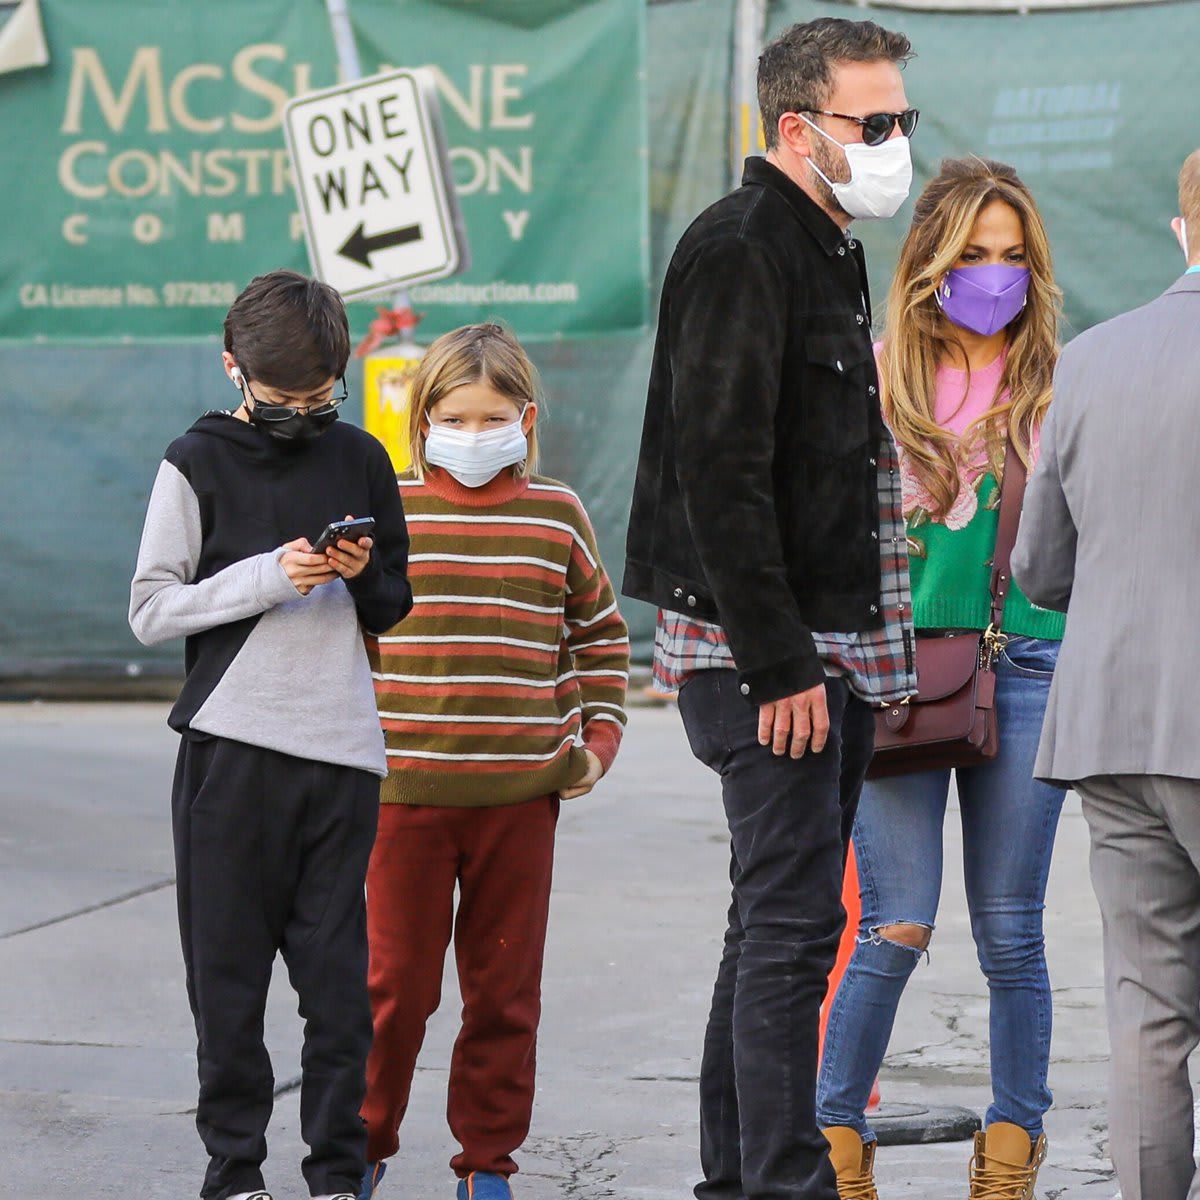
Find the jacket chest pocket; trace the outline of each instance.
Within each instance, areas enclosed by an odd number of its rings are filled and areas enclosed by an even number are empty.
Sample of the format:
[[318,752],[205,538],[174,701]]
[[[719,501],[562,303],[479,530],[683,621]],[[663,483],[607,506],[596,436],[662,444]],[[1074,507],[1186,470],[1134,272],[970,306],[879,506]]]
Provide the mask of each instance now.
[[841,334],[810,334],[804,340],[806,360],[798,423],[800,438],[808,446],[831,456],[845,455],[865,444],[872,435],[871,410],[878,408],[878,388],[871,347],[863,338]]
[[520,675],[538,678],[550,678],[556,673],[564,634],[564,596],[561,590],[548,586],[544,589],[529,583],[517,584],[506,580],[501,582],[499,590],[501,639],[499,650],[507,668]]

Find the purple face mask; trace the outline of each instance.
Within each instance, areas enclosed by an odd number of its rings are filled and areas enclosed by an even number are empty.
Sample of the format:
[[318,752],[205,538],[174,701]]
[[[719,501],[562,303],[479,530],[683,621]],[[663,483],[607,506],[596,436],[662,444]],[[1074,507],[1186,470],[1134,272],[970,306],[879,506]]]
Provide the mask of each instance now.
[[993,335],[1008,325],[1023,310],[1030,281],[1030,270],[1025,267],[996,264],[951,269],[936,293],[937,302],[949,320],[962,327],[986,336]]

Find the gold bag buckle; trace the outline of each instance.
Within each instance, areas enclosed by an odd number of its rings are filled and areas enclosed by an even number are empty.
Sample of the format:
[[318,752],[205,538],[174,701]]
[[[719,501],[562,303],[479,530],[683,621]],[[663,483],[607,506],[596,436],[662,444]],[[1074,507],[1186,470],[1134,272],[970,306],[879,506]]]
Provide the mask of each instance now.
[[979,663],[981,669],[989,671],[993,669],[996,660],[1009,640],[1008,636],[996,629],[994,624],[990,623],[983,635],[981,641]]

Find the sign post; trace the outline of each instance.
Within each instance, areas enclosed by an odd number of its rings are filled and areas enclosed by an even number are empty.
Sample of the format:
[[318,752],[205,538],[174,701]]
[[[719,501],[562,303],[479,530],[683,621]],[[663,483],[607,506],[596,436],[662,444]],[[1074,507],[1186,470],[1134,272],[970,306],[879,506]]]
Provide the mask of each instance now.
[[[328,0],[329,13],[344,84],[296,99],[287,106],[284,123],[312,270],[350,300],[393,291],[393,313],[409,310],[408,284],[442,278],[466,269],[468,253],[436,94],[424,72],[394,71],[363,81],[346,0]],[[366,356],[364,386],[364,426],[386,446],[397,473],[408,468],[411,460],[407,437],[409,384],[422,352],[409,335],[401,345],[374,350]]]

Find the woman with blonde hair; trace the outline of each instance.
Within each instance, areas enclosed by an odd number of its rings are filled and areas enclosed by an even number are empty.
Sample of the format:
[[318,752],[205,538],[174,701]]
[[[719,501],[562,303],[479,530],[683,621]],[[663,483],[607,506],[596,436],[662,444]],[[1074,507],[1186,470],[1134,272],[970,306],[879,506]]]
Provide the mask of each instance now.
[[[891,289],[884,337],[878,349],[884,414],[899,446],[911,571],[914,625],[922,635],[986,630],[990,620],[990,569],[996,546],[1000,490],[1009,438],[1027,468],[1036,458],[1039,430],[1050,401],[1060,306],[1045,228],[1030,192],[1011,167],[973,157],[946,161],[918,199]],[[1042,926],[1045,891],[1063,792],[1033,779],[1033,764],[1065,618],[1032,605],[1014,586],[1007,600],[996,690],[1000,754],[982,765],[957,769],[967,898],[978,957],[989,986],[992,1101],[969,1168],[971,1200],[1029,1200],[1046,1150],[1042,1119],[1052,1100],[1047,1084],[1052,1011]],[[944,822],[951,777],[947,768],[870,781],[865,787],[852,833],[863,894],[858,944],[832,1006],[819,1085],[818,1115],[831,1145],[842,1200],[874,1200],[874,1138],[864,1115],[873,1082],[883,1060],[904,986],[930,944],[941,888]]]

